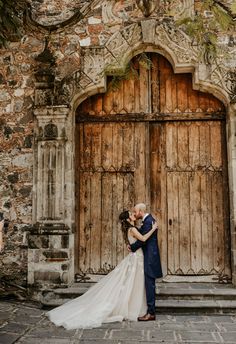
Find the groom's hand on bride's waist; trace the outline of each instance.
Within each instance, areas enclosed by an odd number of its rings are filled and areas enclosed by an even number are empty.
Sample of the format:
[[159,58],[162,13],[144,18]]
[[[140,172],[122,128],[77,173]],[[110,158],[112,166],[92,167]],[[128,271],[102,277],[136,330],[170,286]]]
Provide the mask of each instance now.
[[127,249],[129,252],[133,252],[131,250],[131,246],[129,245],[127,245]]

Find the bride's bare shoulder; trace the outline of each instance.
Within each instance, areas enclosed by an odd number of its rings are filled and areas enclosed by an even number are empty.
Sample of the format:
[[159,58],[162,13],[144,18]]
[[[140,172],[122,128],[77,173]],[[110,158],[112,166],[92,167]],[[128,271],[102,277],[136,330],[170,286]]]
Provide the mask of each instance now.
[[134,236],[135,231],[137,230],[136,227],[131,227],[128,229],[128,233],[133,236]]

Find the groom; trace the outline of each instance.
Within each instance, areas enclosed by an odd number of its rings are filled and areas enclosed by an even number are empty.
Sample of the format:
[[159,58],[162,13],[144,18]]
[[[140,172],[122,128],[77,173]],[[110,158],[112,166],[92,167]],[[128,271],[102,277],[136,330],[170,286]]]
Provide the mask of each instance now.
[[[138,318],[138,321],[146,321],[155,320],[155,279],[162,277],[162,271],[159,252],[157,237],[157,233],[155,231],[151,236],[146,242],[143,242],[138,240],[134,243],[130,245],[131,252],[134,252],[138,249],[142,247],[144,256],[144,266],[145,284],[147,304],[147,313],[143,316]],[[136,219],[142,219],[142,225],[139,231],[143,235],[147,233],[152,227],[152,223],[156,221],[151,214],[146,213],[146,204],[141,203],[134,206],[134,212]]]

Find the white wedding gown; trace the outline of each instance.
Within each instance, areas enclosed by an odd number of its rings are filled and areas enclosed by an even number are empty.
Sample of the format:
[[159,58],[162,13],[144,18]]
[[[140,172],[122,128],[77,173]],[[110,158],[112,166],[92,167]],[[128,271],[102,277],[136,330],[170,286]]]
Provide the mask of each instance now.
[[[138,316],[145,314],[147,309],[145,292],[143,262],[143,254],[142,249],[138,249],[135,253],[130,253],[118,264],[116,268],[89,289],[85,294],[58,307],[48,312],[47,315],[52,322],[56,325],[65,327],[66,329],[89,328],[99,327],[103,323],[121,321],[125,319],[136,321]],[[129,242],[132,243],[136,241],[133,237],[129,236]]]

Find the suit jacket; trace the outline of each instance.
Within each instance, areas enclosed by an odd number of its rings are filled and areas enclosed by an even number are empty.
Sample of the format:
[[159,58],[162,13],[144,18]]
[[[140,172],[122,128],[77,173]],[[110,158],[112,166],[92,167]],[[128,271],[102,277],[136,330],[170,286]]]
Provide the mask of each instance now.
[[[132,252],[134,252],[138,249],[141,248],[143,249],[144,259],[144,273],[149,276],[156,278],[159,278],[163,276],[162,271],[159,252],[157,234],[155,231],[146,242],[143,242],[138,240],[134,243],[130,245],[131,247]],[[155,220],[150,213],[145,219],[144,218],[143,224],[139,230],[142,235],[146,234],[152,227],[152,223],[156,221]]]

